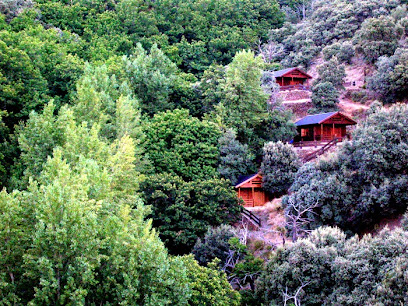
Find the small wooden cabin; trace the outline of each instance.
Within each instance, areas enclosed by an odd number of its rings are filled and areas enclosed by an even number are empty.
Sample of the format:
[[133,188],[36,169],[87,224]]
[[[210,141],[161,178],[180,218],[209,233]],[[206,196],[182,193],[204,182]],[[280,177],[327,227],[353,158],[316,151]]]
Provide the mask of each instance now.
[[300,69],[295,67],[293,68],[289,68],[277,71],[274,72],[274,77],[276,78],[276,82],[283,88],[292,86],[296,89],[296,86],[302,86],[307,85],[308,81],[308,80],[312,79],[312,77]]
[[245,208],[246,207],[264,206],[270,199],[269,194],[263,190],[262,185],[262,177],[260,173],[251,175],[239,177],[237,185],[235,187],[238,197],[243,199]]
[[357,122],[345,115],[339,112],[328,112],[330,113],[325,113],[307,116],[297,121],[295,124],[297,128],[298,134],[294,139],[294,143],[300,142],[317,141],[330,141],[336,138],[342,139],[347,136],[347,131],[346,127],[348,126],[357,124]]

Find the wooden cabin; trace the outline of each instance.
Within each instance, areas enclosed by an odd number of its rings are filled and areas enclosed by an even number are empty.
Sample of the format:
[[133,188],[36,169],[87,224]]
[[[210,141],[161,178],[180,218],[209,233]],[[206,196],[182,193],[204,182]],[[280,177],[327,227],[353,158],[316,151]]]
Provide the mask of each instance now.
[[301,142],[328,142],[336,138],[341,139],[345,138],[347,135],[347,126],[354,125],[358,123],[346,115],[339,112],[328,112],[330,113],[325,113],[307,116],[299,120],[295,123],[298,133],[294,140],[294,144]]
[[282,90],[289,89],[305,89],[308,84],[309,80],[313,78],[312,77],[300,69],[295,67],[296,68],[289,68],[277,71],[274,72],[274,76],[276,80],[276,81],[280,86]]
[[251,175],[239,177],[238,182],[235,188],[237,192],[238,198],[242,198],[244,202],[244,206],[247,207],[263,206],[270,200],[270,196],[267,192],[263,190],[262,185],[262,177],[260,173]]

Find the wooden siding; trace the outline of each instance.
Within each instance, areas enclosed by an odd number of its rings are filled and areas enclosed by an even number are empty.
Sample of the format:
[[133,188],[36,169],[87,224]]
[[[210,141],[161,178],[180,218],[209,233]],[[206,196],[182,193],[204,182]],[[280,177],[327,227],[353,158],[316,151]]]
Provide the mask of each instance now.
[[346,125],[330,124],[323,124],[319,125],[307,126],[302,126],[297,128],[298,132],[298,136],[296,137],[295,141],[329,141],[336,138],[342,138],[346,137],[347,133],[346,129]]

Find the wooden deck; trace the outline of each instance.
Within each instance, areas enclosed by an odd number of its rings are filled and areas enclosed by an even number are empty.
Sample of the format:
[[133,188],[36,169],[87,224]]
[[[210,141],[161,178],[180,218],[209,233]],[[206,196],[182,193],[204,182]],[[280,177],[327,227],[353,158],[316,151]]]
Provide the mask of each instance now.
[[317,147],[324,146],[332,140],[323,140],[321,141],[306,141],[294,142],[293,145],[295,147],[301,147],[299,148],[306,147]]

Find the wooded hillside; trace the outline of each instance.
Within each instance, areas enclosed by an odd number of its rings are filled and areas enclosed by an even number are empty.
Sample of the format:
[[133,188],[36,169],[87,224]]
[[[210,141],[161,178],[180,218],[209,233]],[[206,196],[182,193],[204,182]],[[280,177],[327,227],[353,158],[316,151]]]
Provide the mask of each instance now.
[[[408,216],[402,217],[408,207],[408,109],[407,105],[408,81],[408,1],[398,0],[336,1],[312,0],[155,0],[0,0],[0,279],[0,305],[105,305],[249,305],[408,304],[407,255]],[[293,113],[282,102],[275,72],[286,69],[302,72],[310,85],[296,84],[312,100],[308,114],[337,112],[339,96],[349,94],[353,103],[366,103],[367,112],[358,114],[356,130],[341,129],[344,142],[327,156],[305,163],[292,142],[298,134]],[[283,246],[249,237],[250,226],[242,220],[243,202],[233,188],[243,176],[257,176],[268,199],[284,196],[278,210],[286,224],[274,231],[282,237]],[[376,236],[362,236],[386,217],[399,217],[403,221],[399,229],[382,231]],[[346,68],[358,66],[364,73],[363,84],[352,91],[345,89]],[[331,136],[337,130],[333,121]]]

